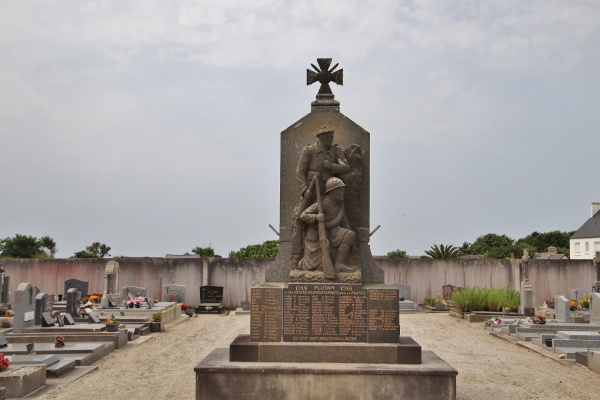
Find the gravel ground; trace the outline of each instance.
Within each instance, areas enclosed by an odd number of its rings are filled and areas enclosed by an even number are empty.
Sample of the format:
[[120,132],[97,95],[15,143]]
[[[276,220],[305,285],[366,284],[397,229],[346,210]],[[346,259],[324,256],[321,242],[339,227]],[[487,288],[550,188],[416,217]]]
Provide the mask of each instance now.
[[[412,336],[425,350],[432,350],[458,371],[457,384],[457,399],[505,398],[520,399],[598,399],[600,395],[600,375],[576,364],[566,365],[526,348],[493,336],[478,324],[473,324],[451,317],[447,314],[419,313],[401,315],[401,336]],[[100,361],[97,369],[76,380],[55,387],[35,397],[41,399],[94,398],[127,399],[195,399],[195,375],[193,369],[203,357],[215,348],[227,347],[238,334],[249,333],[249,315],[232,315],[198,315],[193,318],[188,318],[164,331],[131,343]]]

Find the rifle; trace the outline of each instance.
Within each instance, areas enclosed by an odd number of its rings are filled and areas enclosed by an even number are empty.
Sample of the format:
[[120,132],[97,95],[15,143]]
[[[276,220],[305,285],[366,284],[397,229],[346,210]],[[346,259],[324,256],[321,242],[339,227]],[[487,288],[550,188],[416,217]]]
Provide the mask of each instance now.
[[292,218],[292,223],[291,227],[292,231],[291,250],[291,255],[300,255],[301,251],[301,247],[302,235],[300,231],[301,221],[299,221],[299,217],[302,212],[307,208],[307,204],[310,199],[312,191],[316,182],[316,177],[313,176],[311,180],[306,193],[296,205],[293,211]]
[[[329,249],[330,245],[326,235],[325,221],[318,221],[319,241],[322,253],[322,260],[324,279],[335,279],[336,277],[335,269],[330,256]],[[320,185],[317,178],[316,186],[317,200],[318,213],[323,214],[322,204],[320,190]]]

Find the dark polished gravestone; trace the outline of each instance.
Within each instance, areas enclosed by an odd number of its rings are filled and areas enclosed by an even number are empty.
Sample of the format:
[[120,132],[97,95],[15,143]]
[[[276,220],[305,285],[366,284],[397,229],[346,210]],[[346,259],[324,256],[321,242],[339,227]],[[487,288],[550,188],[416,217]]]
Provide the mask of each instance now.
[[332,398],[439,399],[455,399],[457,371],[432,352],[423,350],[412,337],[400,336],[399,288],[384,284],[384,272],[373,263],[370,247],[369,208],[370,134],[342,114],[328,82],[343,83],[342,69],[330,68],[331,59],[318,59],[319,68],[312,64],[315,71],[308,70],[306,83],[320,82],[321,86],[309,114],[281,133],[280,176],[280,247],[277,257],[265,273],[265,283],[252,288],[251,299],[250,334],[239,335],[227,349],[215,349],[196,366],[196,399]]
[[200,304],[196,307],[195,312],[197,314],[218,314],[222,313],[223,309],[223,286],[203,286],[199,288],[200,292]]
[[82,280],[74,278],[70,278],[64,281],[64,291],[65,295],[67,294],[68,290],[73,288],[78,290],[81,294],[81,298],[87,297],[88,295],[89,285],[89,281]]

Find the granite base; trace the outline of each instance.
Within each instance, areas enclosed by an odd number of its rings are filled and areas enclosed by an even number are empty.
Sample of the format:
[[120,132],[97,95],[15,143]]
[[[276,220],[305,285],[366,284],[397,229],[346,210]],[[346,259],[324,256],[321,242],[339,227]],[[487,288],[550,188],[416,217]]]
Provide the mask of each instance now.
[[431,351],[422,351],[422,364],[373,364],[333,363],[229,362],[229,349],[220,348],[214,350],[195,367],[196,379],[196,399],[216,400],[239,399],[251,400],[256,399],[280,399],[299,400],[319,398],[334,399],[366,399],[370,398],[393,399],[456,399],[456,381],[457,371]]

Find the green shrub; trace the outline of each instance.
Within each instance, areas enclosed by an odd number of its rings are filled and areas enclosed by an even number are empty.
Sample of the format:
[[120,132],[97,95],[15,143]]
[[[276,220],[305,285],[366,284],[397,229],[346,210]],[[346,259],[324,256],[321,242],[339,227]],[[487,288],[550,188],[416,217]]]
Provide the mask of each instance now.
[[459,291],[455,291],[452,295],[451,299],[452,307],[462,312],[481,311],[498,311],[504,308],[508,308],[513,309],[520,304],[520,293],[510,288],[489,288],[467,287]]

